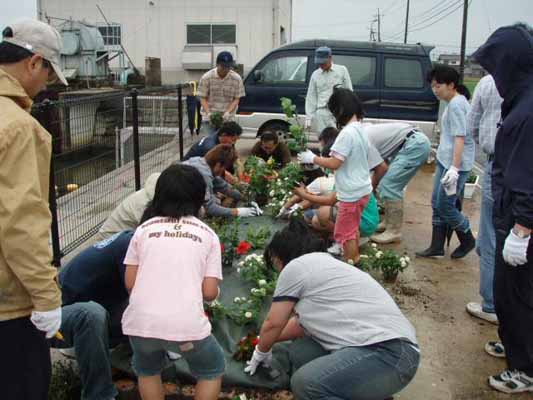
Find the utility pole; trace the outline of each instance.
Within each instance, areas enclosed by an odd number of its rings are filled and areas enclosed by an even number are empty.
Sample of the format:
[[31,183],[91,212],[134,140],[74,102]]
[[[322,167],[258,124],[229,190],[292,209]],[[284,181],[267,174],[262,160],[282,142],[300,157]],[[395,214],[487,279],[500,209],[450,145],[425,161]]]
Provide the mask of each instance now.
[[409,14],[410,4],[410,0],[407,0],[406,14],[405,25],[404,40],[404,44],[408,43],[407,42],[408,28]]
[[378,27],[378,42],[381,42],[381,24],[380,11],[378,7],[377,19]]
[[463,82],[464,76],[465,59],[466,45],[467,26],[468,12],[468,0],[464,0],[463,20],[462,27],[461,45],[460,60],[460,65],[459,69],[460,77],[460,82]]

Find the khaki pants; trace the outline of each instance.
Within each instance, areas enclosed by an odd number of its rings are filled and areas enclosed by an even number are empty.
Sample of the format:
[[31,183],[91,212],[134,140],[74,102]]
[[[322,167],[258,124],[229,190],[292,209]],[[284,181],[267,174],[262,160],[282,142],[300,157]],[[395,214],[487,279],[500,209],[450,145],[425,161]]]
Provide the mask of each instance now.
[[334,117],[328,109],[324,108],[319,108],[315,113],[313,117],[313,125],[314,131],[319,135],[325,128],[330,127],[336,127],[336,121]]

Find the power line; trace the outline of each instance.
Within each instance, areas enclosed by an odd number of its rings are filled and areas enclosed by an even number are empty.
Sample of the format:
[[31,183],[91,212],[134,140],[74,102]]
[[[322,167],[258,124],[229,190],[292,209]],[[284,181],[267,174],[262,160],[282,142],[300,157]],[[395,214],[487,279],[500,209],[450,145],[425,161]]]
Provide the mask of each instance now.
[[[447,8],[441,10],[437,13],[432,15],[424,20],[413,24],[409,26],[408,32],[414,32],[422,30],[434,25],[442,21],[446,17],[461,8],[461,4],[464,0],[451,0]],[[400,37],[404,34],[404,31],[401,31],[388,37],[394,40]]]

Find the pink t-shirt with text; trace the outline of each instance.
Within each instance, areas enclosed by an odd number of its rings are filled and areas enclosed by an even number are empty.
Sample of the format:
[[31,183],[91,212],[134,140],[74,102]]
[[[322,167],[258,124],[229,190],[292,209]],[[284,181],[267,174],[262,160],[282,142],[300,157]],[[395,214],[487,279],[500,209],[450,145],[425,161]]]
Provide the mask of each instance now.
[[202,340],[211,334],[211,326],[203,307],[202,282],[205,277],[213,277],[222,280],[221,249],[219,239],[212,229],[195,217],[186,217],[178,219],[163,217],[154,217],[138,227],[130,243],[124,262],[128,265],[138,265],[136,281],[130,296],[129,304],[122,318],[123,333],[128,335],[177,341]]

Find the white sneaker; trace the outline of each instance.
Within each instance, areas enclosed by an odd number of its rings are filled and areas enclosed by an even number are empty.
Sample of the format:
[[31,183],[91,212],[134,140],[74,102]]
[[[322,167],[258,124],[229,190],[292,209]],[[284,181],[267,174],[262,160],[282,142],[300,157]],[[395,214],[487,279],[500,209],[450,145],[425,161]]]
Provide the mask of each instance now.
[[496,313],[492,313],[484,312],[480,303],[475,302],[471,302],[466,305],[466,309],[469,314],[473,316],[484,320],[493,324],[498,325],[498,319]]
[[329,253],[333,255],[338,256],[342,255],[342,248],[339,244],[335,242],[332,246],[327,249],[328,253]]
[[533,392],[533,377],[529,376],[523,372],[516,370],[512,371],[508,370],[504,370],[501,374],[489,377],[489,385],[493,388],[502,392],[511,394],[525,392]]
[[74,348],[72,347],[73,348],[69,348],[59,349],[59,352],[66,357],[72,359],[76,359],[76,356]]
[[506,358],[505,349],[502,343],[497,341],[488,341],[485,345],[485,351],[490,355],[494,357],[501,358]]

